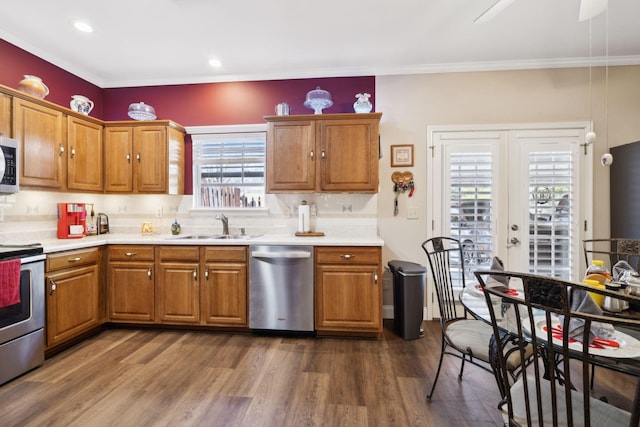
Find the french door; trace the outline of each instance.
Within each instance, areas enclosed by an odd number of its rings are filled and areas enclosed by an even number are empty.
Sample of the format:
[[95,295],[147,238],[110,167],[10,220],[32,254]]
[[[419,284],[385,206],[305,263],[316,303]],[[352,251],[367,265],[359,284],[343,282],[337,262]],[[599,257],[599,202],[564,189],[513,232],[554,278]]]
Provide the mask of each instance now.
[[572,280],[579,279],[582,266],[581,240],[588,237],[591,219],[591,179],[591,148],[584,145],[587,123],[559,125],[554,123],[546,125],[497,127],[435,127],[429,129],[429,154],[427,162],[431,184],[432,204],[428,210],[431,236],[444,235],[460,239],[464,249],[465,271],[453,272],[460,277],[464,275],[468,282],[476,280],[472,272],[477,269],[489,269],[494,256],[500,256],[508,270],[525,271]]

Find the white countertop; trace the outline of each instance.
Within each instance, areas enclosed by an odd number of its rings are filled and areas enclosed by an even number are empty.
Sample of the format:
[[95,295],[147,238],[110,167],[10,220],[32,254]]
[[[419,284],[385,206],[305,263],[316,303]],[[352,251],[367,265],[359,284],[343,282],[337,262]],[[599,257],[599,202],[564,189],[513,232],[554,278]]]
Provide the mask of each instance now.
[[262,235],[245,239],[195,239],[179,238],[187,235],[174,236],[169,234],[157,234],[146,236],[130,234],[106,234],[97,236],[88,236],[80,238],[64,239],[47,239],[40,241],[44,248],[44,253],[49,253],[112,244],[135,244],[168,245],[212,246],[231,245],[240,245],[245,246],[262,244],[263,245],[299,245],[322,246],[384,246],[383,240],[379,238],[357,238],[351,237],[317,236],[273,235]]

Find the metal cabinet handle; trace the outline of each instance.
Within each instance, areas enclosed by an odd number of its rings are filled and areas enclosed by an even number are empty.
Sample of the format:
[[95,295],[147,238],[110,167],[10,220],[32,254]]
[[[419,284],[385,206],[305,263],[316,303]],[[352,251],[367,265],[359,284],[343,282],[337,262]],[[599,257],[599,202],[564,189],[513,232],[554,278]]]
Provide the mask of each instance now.
[[71,148],[70,154],[71,158],[75,158],[74,157],[76,153],[75,149],[76,148],[72,147]]
[[136,156],[137,161],[139,162],[141,161],[141,157],[140,153],[137,153]]
[[79,261],[83,258],[81,257],[77,257],[73,258],[69,258],[68,261],[70,263],[74,263]]
[[209,270],[207,267],[205,270],[205,279],[208,280],[209,280]]
[[376,271],[374,274],[374,285],[378,285],[378,274]]
[[127,162],[130,163],[131,161],[131,153],[127,153],[126,158]]
[[310,159],[313,160],[314,158],[314,152],[312,149],[310,152]]
[[62,156],[65,151],[65,149],[63,145],[60,145],[59,148],[59,156]]
[[356,257],[354,256],[356,255],[346,254],[342,254],[341,257],[342,258],[346,260],[348,260]]
[[325,157],[325,153],[324,149],[322,149],[321,154],[321,158],[324,159],[325,159],[326,155]]
[[135,252],[125,252],[124,255],[128,257],[132,257],[137,255],[137,253]]
[[197,268],[194,268],[193,272],[193,276],[194,280],[197,280]]
[[57,288],[57,287],[56,283],[52,280],[50,280],[50,295],[53,295],[55,292]]
[[150,280],[152,277],[152,268],[150,267],[147,272],[147,275]]

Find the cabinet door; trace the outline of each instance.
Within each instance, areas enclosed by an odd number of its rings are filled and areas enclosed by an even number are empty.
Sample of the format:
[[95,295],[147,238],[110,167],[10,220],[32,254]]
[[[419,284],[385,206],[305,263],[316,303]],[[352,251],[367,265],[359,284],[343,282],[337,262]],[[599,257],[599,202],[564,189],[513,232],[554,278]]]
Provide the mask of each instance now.
[[378,119],[352,119],[350,120],[327,120],[322,122],[320,126],[319,148],[320,154],[320,191],[342,191],[377,192],[378,186],[378,163],[379,159],[378,136]]
[[381,313],[381,286],[378,282],[378,266],[344,265],[321,265],[316,268],[316,330],[321,331],[352,332],[375,332],[379,334],[382,330]]
[[167,159],[167,135],[165,126],[142,126],[134,128],[134,149],[135,153],[134,174],[134,180],[136,192],[153,193],[162,193],[166,192]]
[[247,327],[247,282],[246,263],[207,263],[201,289],[202,320],[204,324],[219,326],[228,326]]
[[154,313],[154,285],[153,262],[115,262],[111,261],[109,265],[108,283],[109,287],[109,321],[120,321],[146,323],[152,323],[155,317]]
[[40,187],[59,190],[64,190],[66,186],[66,150],[65,135],[66,125],[62,112],[58,111],[14,97],[14,137],[20,141],[21,158],[20,171],[20,184],[25,186]]
[[67,116],[67,125],[68,169],[67,186],[69,190],[79,190],[103,192],[103,126],[72,116]]
[[198,323],[200,318],[199,299],[199,263],[186,263],[182,262],[166,263],[159,263],[158,275],[156,284],[157,306],[156,308],[158,321],[165,323]]
[[106,127],[105,132],[105,182],[104,187],[106,192],[133,192],[133,130],[129,127]]
[[11,122],[12,123],[11,107],[12,99],[10,95],[4,93],[0,93],[0,134],[1,134],[7,137],[13,137]]
[[46,279],[47,293],[47,321],[46,325],[47,345],[49,347],[59,344],[73,337],[98,325],[99,321],[99,268],[96,264],[49,274]]
[[315,121],[299,121],[269,122],[267,136],[267,161],[266,165],[267,181],[267,192],[290,191],[313,191],[316,186],[316,165],[318,154],[315,147]]

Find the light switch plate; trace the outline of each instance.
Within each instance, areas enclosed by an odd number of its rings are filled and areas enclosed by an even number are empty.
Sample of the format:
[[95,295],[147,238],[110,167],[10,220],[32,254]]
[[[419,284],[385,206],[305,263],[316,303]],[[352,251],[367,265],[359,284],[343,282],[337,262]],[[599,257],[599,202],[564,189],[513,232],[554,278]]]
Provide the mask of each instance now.
[[419,211],[417,207],[408,207],[407,210],[407,218],[410,219],[418,219],[419,217]]

